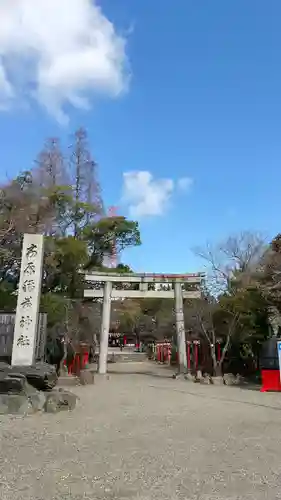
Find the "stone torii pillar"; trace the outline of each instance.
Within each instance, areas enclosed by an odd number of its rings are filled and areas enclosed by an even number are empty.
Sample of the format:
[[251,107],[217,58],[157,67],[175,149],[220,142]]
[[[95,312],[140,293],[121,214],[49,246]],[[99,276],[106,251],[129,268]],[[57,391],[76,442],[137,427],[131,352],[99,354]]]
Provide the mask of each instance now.
[[176,326],[177,342],[177,346],[179,358],[179,373],[187,373],[187,360],[186,347],[185,328],[184,321],[183,300],[183,296],[182,283],[178,282],[175,282],[174,285],[175,306]]
[[99,359],[98,372],[101,374],[106,374],[107,372],[108,345],[110,324],[111,306],[111,302],[112,282],[108,281],[105,281],[104,286],[103,304],[102,315],[102,319],[100,339],[99,355]]
[[[141,274],[125,274],[97,272],[84,276],[87,282],[103,283],[103,289],[86,289],[84,292],[84,297],[89,298],[96,298],[103,299],[102,321],[100,339],[99,362],[98,370],[100,374],[106,374],[107,370],[108,343],[110,323],[111,299],[122,299],[129,298],[133,299],[148,298],[159,298],[174,299],[175,305],[177,340],[179,359],[179,373],[186,373],[187,369],[187,361],[185,339],[184,317],[183,308],[183,299],[197,299],[201,297],[201,284],[203,277],[202,273],[179,275]],[[138,283],[139,290],[125,289],[117,290],[112,287],[113,283]],[[152,284],[159,283],[168,285],[167,290],[162,290],[156,287],[152,290],[148,288],[148,283]],[[198,285],[197,289],[189,291],[183,290],[183,284],[187,282]],[[171,283],[173,283],[173,289],[171,289]]]

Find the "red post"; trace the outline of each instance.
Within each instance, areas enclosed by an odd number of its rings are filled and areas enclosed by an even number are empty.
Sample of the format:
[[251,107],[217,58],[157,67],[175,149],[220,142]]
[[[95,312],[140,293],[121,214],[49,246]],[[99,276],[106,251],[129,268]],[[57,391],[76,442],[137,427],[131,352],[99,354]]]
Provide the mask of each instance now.
[[83,370],[88,363],[89,359],[89,353],[87,352],[85,352],[83,356],[83,368],[82,366]]
[[171,363],[171,344],[169,344],[168,347],[168,362],[170,366]]
[[81,368],[80,365],[80,354],[76,354],[75,359],[75,369],[76,373],[79,373]]
[[187,363],[188,371],[192,370],[191,369],[191,357],[190,346],[190,342],[187,342]]
[[168,345],[164,344],[163,349],[163,362],[166,362],[167,358],[167,346]]
[[157,344],[157,361],[160,362],[161,361],[160,346],[161,345]]
[[220,362],[221,358],[221,347],[220,343],[217,343],[217,361]]
[[199,343],[195,342],[194,347],[194,352],[195,366],[196,371],[198,367],[198,344]]

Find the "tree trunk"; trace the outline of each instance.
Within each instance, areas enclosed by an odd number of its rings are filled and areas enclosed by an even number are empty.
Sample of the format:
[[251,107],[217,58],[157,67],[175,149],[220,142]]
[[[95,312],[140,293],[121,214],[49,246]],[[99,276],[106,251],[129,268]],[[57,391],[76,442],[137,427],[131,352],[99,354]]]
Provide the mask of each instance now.
[[214,365],[214,373],[215,377],[220,377],[224,376],[222,374],[222,366],[219,364],[221,363],[217,363],[215,367]]
[[218,367],[217,359],[216,354],[215,346],[213,345],[211,345],[211,355],[212,361],[213,375],[215,376],[220,376],[218,375],[217,375]]

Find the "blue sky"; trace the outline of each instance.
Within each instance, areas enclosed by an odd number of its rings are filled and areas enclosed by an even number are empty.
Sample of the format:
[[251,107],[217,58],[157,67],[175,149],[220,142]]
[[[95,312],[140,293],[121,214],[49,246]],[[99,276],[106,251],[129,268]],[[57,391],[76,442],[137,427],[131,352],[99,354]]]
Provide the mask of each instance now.
[[[94,155],[100,166],[100,179],[106,204],[118,206],[120,215],[136,214],[140,222],[143,244],[141,248],[128,251],[123,257],[138,271],[157,272],[196,272],[203,265],[190,249],[209,241],[215,242],[241,230],[258,230],[270,237],[281,230],[277,215],[281,207],[279,188],[281,184],[281,61],[280,0],[203,0],[101,0],[99,13],[89,0],[55,0],[37,0],[35,9],[33,0],[16,0],[0,7],[0,99],[1,173],[2,179],[30,166],[46,137],[59,135],[65,144],[74,128],[83,125],[88,129]],[[100,52],[88,50],[86,55],[73,50],[78,23],[82,32],[102,33]],[[25,13],[25,25],[18,25],[17,10]],[[80,109],[82,102],[77,98],[88,97],[87,110]],[[52,15],[52,7],[62,11],[58,16]],[[64,19],[59,25],[53,25],[55,18]],[[114,55],[114,62],[108,60],[108,52]],[[90,38],[83,42],[83,48],[90,43]],[[85,13],[90,15],[91,23],[86,20]],[[62,104],[66,117],[60,114]]]

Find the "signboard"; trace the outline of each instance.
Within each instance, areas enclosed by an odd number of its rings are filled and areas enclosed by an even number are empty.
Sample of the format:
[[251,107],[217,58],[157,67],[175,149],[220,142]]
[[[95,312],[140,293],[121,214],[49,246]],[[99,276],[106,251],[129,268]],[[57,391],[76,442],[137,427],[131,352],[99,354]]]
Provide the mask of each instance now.
[[25,234],[23,242],[21,268],[18,295],[16,314],[12,359],[12,365],[30,366],[34,363],[35,355],[36,338],[41,290],[42,267],[43,261],[43,235],[33,234]]
[[280,379],[280,383],[281,381],[281,341],[278,341],[277,343],[278,357],[279,365]]
[[36,344],[35,357],[36,361],[42,361],[44,360],[47,331],[47,314],[45,313],[40,313],[39,315],[38,322],[36,338]]
[[[0,358],[11,358],[12,356],[14,334],[15,322],[15,313],[0,313]],[[46,340],[47,328],[47,313],[40,313],[39,315],[36,338],[36,361],[43,361],[44,357]]]

